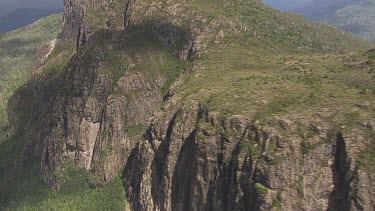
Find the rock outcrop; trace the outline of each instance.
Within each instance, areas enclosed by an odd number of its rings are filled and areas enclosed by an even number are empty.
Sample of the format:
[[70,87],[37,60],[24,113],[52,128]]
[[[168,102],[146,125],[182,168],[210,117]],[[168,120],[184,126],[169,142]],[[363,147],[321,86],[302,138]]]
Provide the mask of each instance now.
[[[174,63],[165,61],[169,55],[164,53],[157,53],[157,48],[149,47],[145,50],[141,49],[130,54],[125,50],[120,50],[128,47],[131,43],[130,36],[121,32],[104,32],[95,35],[102,39],[104,35],[108,40],[102,44],[95,43],[98,39],[94,37],[78,55],[74,56],[62,72],[53,77],[48,74],[37,77],[19,91],[10,101],[9,106],[10,122],[9,133],[13,134],[22,128],[29,138],[27,146],[24,150],[25,159],[31,156],[42,154],[41,162],[43,179],[45,183],[51,186],[56,186],[63,171],[63,163],[68,160],[72,160],[80,167],[90,170],[104,182],[113,178],[124,165],[131,150],[136,146],[145,127],[154,110],[159,107],[163,99],[162,89],[170,80],[169,75],[164,75],[159,71],[165,69],[167,64],[173,67]],[[20,116],[21,111],[32,110],[34,112]],[[124,60],[116,64],[111,56]],[[31,103],[26,105],[21,102],[26,99]],[[119,50],[117,55],[111,55],[110,52]],[[180,59],[175,58],[176,63]],[[151,75],[149,71],[155,71]],[[27,125],[20,123],[25,121]]]
[[101,29],[120,30],[124,30],[124,18],[126,15],[127,6],[125,6],[129,3],[125,0],[119,0],[115,1],[109,0],[95,0],[91,1],[85,0],[84,1],[78,0],[64,0],[64,21],[62,31],[59,35],[59,39],[67,42],[76,44],[77,48],[83,45],[87,42],[88,37],[92,34]]
[[[331,138],[329,128],[319,128],[315,135],[306,140],[299,136],[296,125],[285,119],[277,119],[264,125],[252,122],[242,116],[233,116],[223,119],[205,110],[197,103],[184,105],[172,102],[154,116],[146,135],[147,139],[134,149],[133,156],[124,173],[124,181],[127,192],[127,197],[133,210],[297,210],[372,210],[373,202],[371,188],[364,194],[358,194],[356,190],[363,190],[359,185],[374,179],[372,175],[357,170],[355,163],[356,155],[366,145],[345,147],[353,141],[339,133]],[[304,145],[305,141],[312,144],[309,146]]]
[[[172,16],[168,18],[156,16],[161,12],[141,1],[116,2],[108,1],[101,2],[65,1],[64,25],[57,43],[68,43],[72,46],[76,40],[77,52],[61,70],[56,70],[53,64],[45,64],[45,70],[37,70],[42,73],[38,75],[19,91],[9,102],[9,113],[10,119],[9,134],[14,134],[21,126],[29,138],[28,147],[25,151],[25,158],[42,154],[42,175],[44,182],[50,186],[58,186],[58,179],[62,174],[63,163],[68,160],[73,160],[78,166],[90,170],[104,182],[112,179],[125,164],[130,151],[136,146],[148,120],[161,103],[176,91],[172,89],[167,93],[162,93],[162,89],[171,84],[171,77],[176,77],[179,70],[173,67],[181,60],[191,60],[206,45],[202,42],[212,36],[213,29],[207,22],[204,28],[194,23],[183,28],[181,18],[187,18],[192,15],[176,12],[180,10],[178,4],[175,8],[165,7],[165,12]],[[227,30],[233,33],[235,27],[240,27],[234,23],[221,21],[215,22],[214,26],[228,24],[232,27]],[[110,25],[100,24],[104,16],[112,20]],[[27,113],[20,118],[19,113],[25,110],[33,110],[31,114]],[[135,137],[128,137],[129,130],[136,130]],[[96,13],[101,13],[100,18],[89,16]],[[21,104],[26,98],[31,102],[27,105]],[[169,49],[171,56],[164,52],[163,48]],[[153,6],[162,9],[161,2]],[[23,127],[21,121],[29,125]],[[180,81],[174,85],[176,90]],[[144,33],[143,37],[136,33]],[[120,30],[127,26],[126,31]]]

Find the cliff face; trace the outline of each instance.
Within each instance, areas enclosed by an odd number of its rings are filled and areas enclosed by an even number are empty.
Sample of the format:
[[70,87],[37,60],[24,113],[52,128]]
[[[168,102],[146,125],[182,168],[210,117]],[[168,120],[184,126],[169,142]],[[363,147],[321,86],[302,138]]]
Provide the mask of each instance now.
[[89,35],[93,33],[99,29],[104,29],[119,30],[124,29],[124,18],[127,8],[127,1],[123,0],[119,1],[101,0],[88,1],[70,0],[64,0],[64,22],[63,26],[62,31],[59,36],[60,39],[68,42],[75,43],[77,48],[80,46],[85,44]]
[[[139,135],[145,127],[154,110],[158,108],[163,98],[161,89],[170,81],[169,76],[163,74],[164,68],[175,67],[179,63],[178,58],[165,62],[173,56],[166,53],[157,53],[159,46],[147,46],[147,50],[133,48],[131,35],[120,32],[103,32],[96,35],[111,40],[103,43],[87,43],[87,48],[82,50],[79,55],[73,57],[57,78],[53,80],[47,76],[30,82],[34,86],[33,90],[42,89],[36,93],[32,92],[33,96],[29,96],[30,87],[25,87],[19,91],[19,96],[27,96],[31,103],[25,106],[21,103],[26,97],[14,97],[9,104],[9,110],[21,110],[23,106],[34,111],[29,120],[36,118],[35,125],[30,125],[30,130],[26,130],[30,135],[32,146],[42,147],[35,153],[42,153],[42,167],[43,181],[52,186],[57,185],[62,163],[67,160],[73,160],[80,167],[92,170],[94,174],[100,177],[103,181],[107,181],[114,177],[125,164],[126,159],[129,155],[129,151],[135,147],[139,141]],[[46,84],[40,84],[44,80],[50,82],[50,86],[45,87]],[[12,125],[9,131],[18,131]],[[114,59],[121,59],[124,61],[115,63]],[[132,51],[131,56],[127,51]],[[148,71],[154,71],[151,75]],[[92,41],[96,40],[93,36]],[[126,48],[127,50],[118,51]]]
[[[170,102],[163,111],[158,112],[154,117],[146,134],[147,140],[143,142],[134,150],[132,160],[125,169],[124,180],[132,210],[291,210],[295,209],[308,210],[372,210],[374,205],[372,188],[360,186],[366,183],[373,184],[374,180],[373,175],[357,170],[355,163],[358,154],[367,144],[352,144],[356,140],[366,140],[361,133],[345,137],[340,133],[332,135],[328,125],[313,125],[314,135],[304,138],[298,135],[296,123],[280,117],[261,126],[258,122],[253,123],[244,116],[233,116],[223,119],[201,107],[198,103],[187,105]],[[308,148],[304,143],[311,144]]]
[[[18,164],[33,157],[40,158],[42,180],[51,187],[58,187],[68,161],[72,161],[79,167],[89,170],[93,177],[87,178],[91,188],[97,188],[109,181],[121,171],[129,205],[132,210],[321,210],[373,210],[375,203],[372,185],[375,179],[371,172],[360,169],[357,164],[358,155],[373,143],[372,129],[371,104],[358,106],[367,123],[345,129],[338,127],[345,123],[340,113],[352,109],[348,103],[339,106],[338,110],[330,110],[333,106],[328,104],[324,115],[316,115],[318,107],[303,104],[304,113],[279,107],[286,104],[282,100],[272,104],[272,93],[286,94],[292,98],[297,89],[311,93],[317,89],[312,82],[297,75],[305,84],[293,79],[293,85],[283,77],[295,77],[289,73],[273,73],[282,66],[273,66],[273,60],[266,60],[275,53],[265,54],[265,60],[256,56],[258,48],[267,49],[269,45],[267,31],[262,31],[269,22],[256,25],[257,21],[226,14],[239,6],[237,2],[220,2],[216,4],[203,5],[176,1],[83,1],[65,0],[64,25],[56,44],[65,43],[76,50],[67,63],[57,67],[53,63],[63,55],[51,52],[54,57],[47,61],[34,78],[14,95],[7,106],[10,119],[9,134],[14,135],[23,132],[26,142]],[[251,11],[255,8],[262,8],[256,17],[269,12],[260,2],[251,1],[243,5]],[[268,91],[267,81],[262,84],[245,82],[261,78],[274,82],[275,87]],[[305,43],[293,47],[316,48],[318,41],[306,39]],[[331,39],[320,41],[323,50],[327,46],[336,47]],[[289,42],[291,35],[282,28],[279,36]],[[243,82],[240,89],[231,94],[224,93]],[[340,34],[336,38],[344,43],[351,38]],[[199,9],[202,5],[215,12],[208,13]],[[320,87],[319,94],[331,93]],[[275,49],[283,48],[282,44],[275,44]],[[277,76],[265,75],[264,70]],[[256,84],[252,91],[248,85]],[[309,27],[301,24],[301,30]],[[260,116],[267,112],[266,117]]]
[[[9,132],[11,136],[21,129],[25,131],[30,140],[24,150],[25,159],[42,154],[41,166],[43,181],[50,186],[56,186],[62,174],[64,161],[73,160],[80,167],[90,170],[103,182],[112,179],[125,164],[130,152],[138,143],[154,110],[160,106],[163,100],[173,95],[183,80],[184,76],[174,84],[167,93],[168,87],[184,71],[188,74],[189,62],[184,60],[190,59],[195,55],[202,29],[196,28],[183,28],[175,22],[180,14],[169,20],[163,18],[157,19],[153,17],[149,18],[145,16],[135,17],[133,23],[124,31],[117,31],[117,28],[109,30],[107,25],[99,25],[97,19],[91,18],[87,10],[112,16],[112,10],[103,13],[102,8],[119,8],[111,3],[99,2],[90,4],[83,2],[66,1],[65,6],[64,23],[59,42],[70,43],[77,38],[78,53],[72,56],[67,65],[60,70],[56,70],[48,64],[39,70],[41,74],[30,81],[28,85],[22,88],[9,102],[9,111],[10,121]],[[137,5],[131,8],[132,2],[128,2],[122,20],[129,24],[130,12],[138,10],[144,11],[145,5]],[[21,118],[19,113],[31,109],[34,113],[23,114]],[[26,98],[31,103],[26,105],[22,103]],[[86,30],[95,24],[96,30]]]

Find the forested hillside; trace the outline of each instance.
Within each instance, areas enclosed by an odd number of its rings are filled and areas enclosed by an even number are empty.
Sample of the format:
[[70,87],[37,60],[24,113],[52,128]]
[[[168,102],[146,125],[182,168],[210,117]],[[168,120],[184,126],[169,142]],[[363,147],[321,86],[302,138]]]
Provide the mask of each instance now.
[[375,0],[338,0],[330,1],[320,0],[316,0],[308,4],[303,7],[291,11],[293,12],[311,19],[316,20],[320,22],[338,27],[350,32],[370,41],[375,42]]
[[277,9],[291,12],[319,22],[337,27],[345,30],[361,37],[372,42],[375,41],[375,0],[329,0],[331,1],[323,0],[305,0],[301,1],[287,0],[264,0],[265,3]]
[[28,8],[37,9],[55,9],[62,8],[63,6],[63,1],[61,0],[0,0],[0,17],[12,12],[16,10]]
[[33,24],[8,33],[0,34],[0,110],[0,133],[2,137],[7,123],[6,110],[6,105],[9,98],[17,88],[26,83],[31,76],[32,70],[35,60],[36,53],[38,47],[56,38],[57,33],[60,29],[62,21],[62,15],[60,14],[41,19]]
[[43,17],[48,16],[54,14],[61,13],[63,10],[63,0],[0,0],[0,33],[11,31],[30,24]]
[[62,9],[42,9],[27,8],[23,9],[19,9],[11,12],[5,15],[0,17],[0,33],[9,31],[14,30],[32,23],[43,17],[48,16],[52,14],[56,14],[62,12]]
[[362,4],[358,4],[350,5],[338,10],[333,13],[318,18],[319,21],[325,23],[333,25],[344,29],[345,30],[362,37],[372,42],[375,42],[375,1],[373,2],[369,2]]

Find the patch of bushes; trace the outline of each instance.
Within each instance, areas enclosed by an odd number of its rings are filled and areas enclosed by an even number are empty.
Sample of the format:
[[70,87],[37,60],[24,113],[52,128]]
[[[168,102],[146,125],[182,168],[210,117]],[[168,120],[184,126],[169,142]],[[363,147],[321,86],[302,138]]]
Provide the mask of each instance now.
[[357,161],[357,164],[358,168],[369,172],[373,174],[374,172],[375,174],[375,143],[373,140],[372,142],[365,150],[361,152]]
[[9,175],[3,178],[0,182],[1,187],[0,192],[0,210],[26,210],[30,211],[49,210],[110,210],[120,211],[125,209],[125,193],[120,176],[115,177],[112,181],[99,188],[93,189],[90,188],[87,180],[92,177],[91,173],[87,170],[76,167],[72,164],[66,166],[59,190],[50,189],[45,186],[39,178],[39,164],[35,161],[28,163],[20,173],[16,175]]
[[143,124],[136,124],[138,125],[129,126],[124,128],[124,132],[130,137],[133,137],[137,135],[142,135],[142,133],[144,133],[147,127],[147,125]]
[[269,190],[269,189],[265,187],[261,184],[259,183],[255,183],[255,189],[258,196],[263,197],[268,194]]

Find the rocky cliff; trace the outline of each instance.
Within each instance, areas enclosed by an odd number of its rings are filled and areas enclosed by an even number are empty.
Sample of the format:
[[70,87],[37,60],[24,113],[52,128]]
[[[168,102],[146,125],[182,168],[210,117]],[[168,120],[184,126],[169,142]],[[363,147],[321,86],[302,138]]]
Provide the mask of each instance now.
[[[349,67],[342,62],[343,54],[337,55],[338,50],[345,52],[368,45],[353,37],[323,26],[270,10],[258,1],[222,1],[212,2],[190,1],[149,1],[145,0],[109,1],[85,1],[65,0],[64,24],[55,48],[33,79],[13,96],[8,105],[10,123],[8,131],[10,136],[22,133],[26,141],[16,166],[21,168],[26,160],[37,157],[41,166],[41,176],[45,184],[58,189],[67,161],[90,171],[87,180],[91,188],[99,188],[112,180],[121,170],[129,208],[135,210],[370,210],[375,207],[373,184],[375,179],[372,171],[359,155],[373,144],[373,95],[355,95],[356,89],[346,76],[358,72],[358,80],[365,80],[364,84],[373,85],[373,79],[368,79],[372,73],[371,52],[365,55],[369,62],[363,67]],[[345,70],[342,76],[335,73],[334,68]],[[283,22],[293,22],[292,27]],[[298,59],[298,55],[310,55]]]
[[[355,163],[358,153],[366,147],[366,138],[358,131],[347,137],[340,133],[333,133],[327,124],[306,126],[311,129],[301,136],[296,123],[284,117],[278,117],[263,125],[239,115],[221,118],[215,113],[210,113],[197,103],[192,105],[177,105],[171,101],[164,111],[156,113],[146,134],[147,140],[141,143],[134,151],[134,156],[125,170],[124,179],[127,195],[133,210],[296,210],[373,210],[373,189],[365,184],[373,184],[374,179],[373,175],[357,169]],[[364,143],[354,144],[356,138]]]

